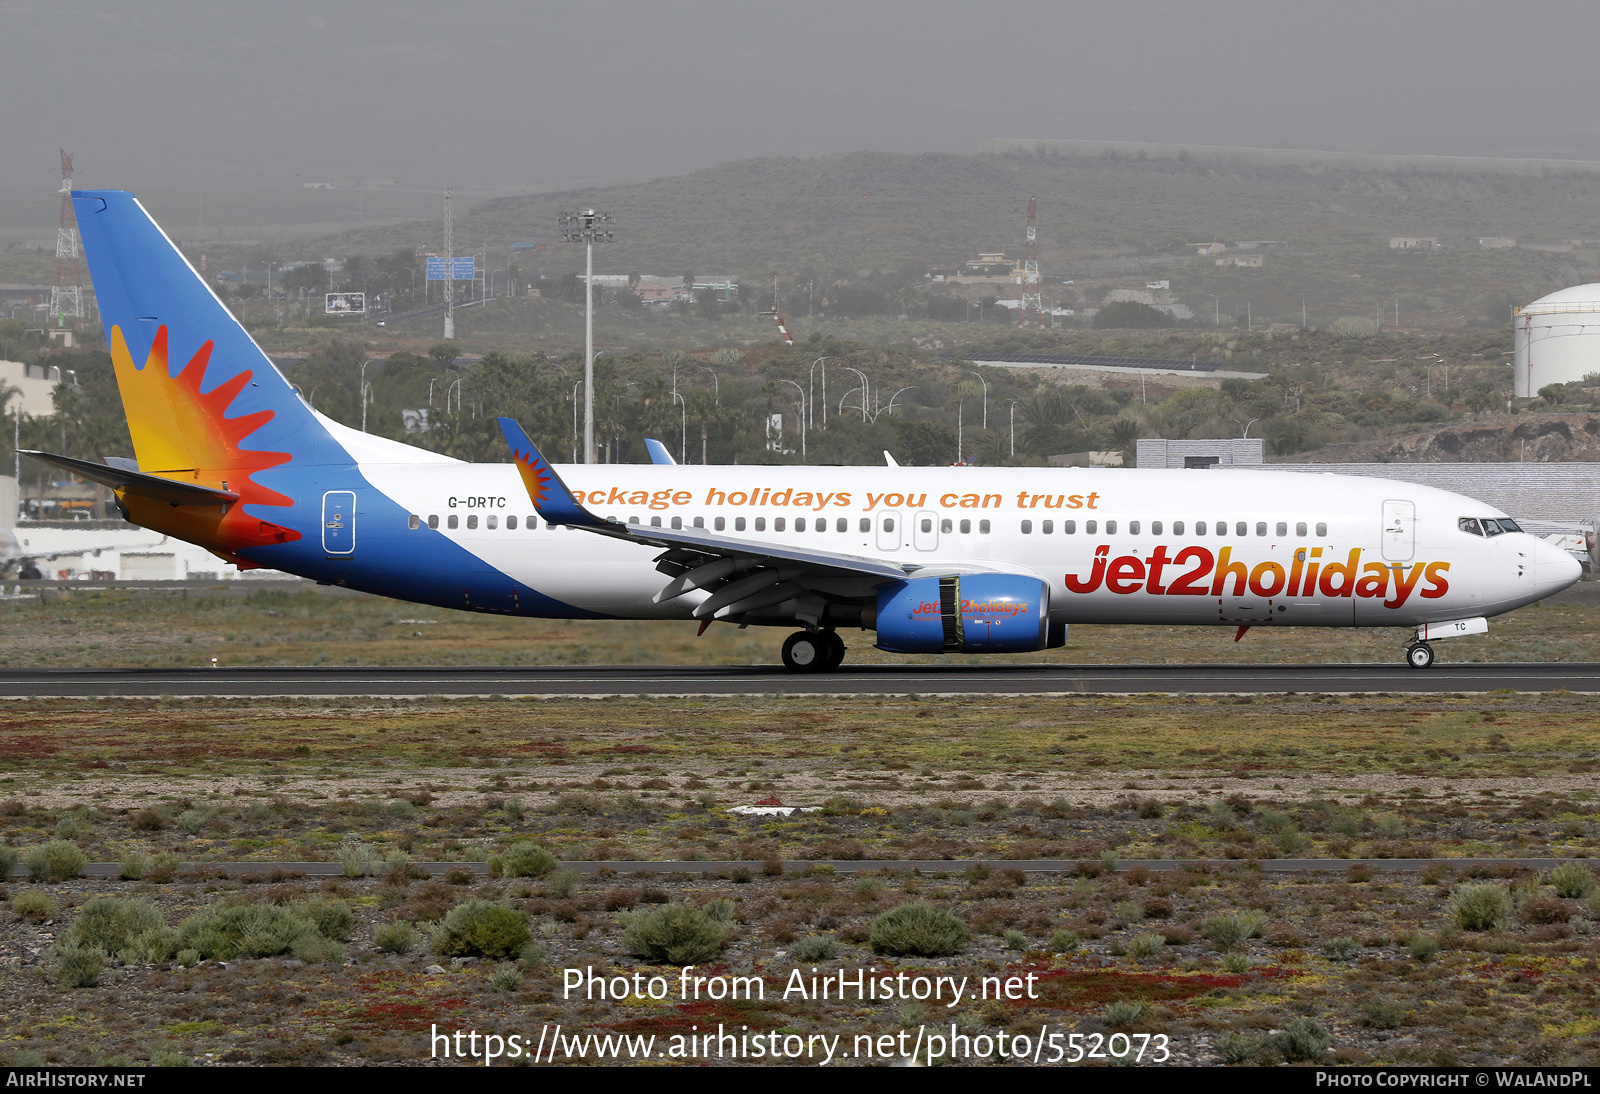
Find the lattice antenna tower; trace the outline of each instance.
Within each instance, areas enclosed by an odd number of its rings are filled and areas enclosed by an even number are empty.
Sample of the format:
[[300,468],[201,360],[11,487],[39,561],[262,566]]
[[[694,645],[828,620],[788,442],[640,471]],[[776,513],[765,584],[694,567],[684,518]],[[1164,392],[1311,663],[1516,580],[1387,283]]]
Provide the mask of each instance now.
[[454,279],[454,263],[451,189],[447,187],[444,192],[443,224],[444,230],[444,251],[449,269],[449,278],[445,281],[446,307],[443,331],[443,339],[452,341],[455,336],[453,319]]
[[1036,200],[1030,196],[1027,212],[1023,276],[1022,306],[1019,310],[1019,325],[1026,326],[1031,319],[1043,327],[1045,323],[1041,276],[1039,271],[1036,223]]
[[[59,191],[61,198],[56,251],[55,279],[52,285],[49,312],[58,327],[67,328],[69,316],[74,328],[80,326],[84,315],[79,241],[71,201],[73,167],[72,154],[60,149],[61,186]],[[66,281],[68,259],[71,266],[71,281]]]

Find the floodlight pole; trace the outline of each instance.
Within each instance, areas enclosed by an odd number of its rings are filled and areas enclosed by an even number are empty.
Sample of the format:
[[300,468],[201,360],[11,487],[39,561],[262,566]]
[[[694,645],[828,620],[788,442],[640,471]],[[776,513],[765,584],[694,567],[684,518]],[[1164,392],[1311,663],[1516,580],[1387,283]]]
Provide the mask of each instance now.
[[593,332],[592,315],[593,300],[592,283],[592,251],[594,242],[612,242],[615,235],[604,227],[611,222],[611,216],[591,208],[562,214],[560,218],[561,237],[564,242],[583,242],[586,247],[585,295],[586,299],[585,400],[583,462],[589,464],[597,462],[594,438]]

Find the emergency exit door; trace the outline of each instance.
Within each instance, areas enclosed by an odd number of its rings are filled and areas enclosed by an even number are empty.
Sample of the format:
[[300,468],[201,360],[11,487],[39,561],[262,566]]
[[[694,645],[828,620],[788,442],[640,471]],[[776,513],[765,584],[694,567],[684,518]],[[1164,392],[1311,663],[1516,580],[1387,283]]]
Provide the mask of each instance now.
[[329,491],[324,494],[322,518],[324,553],[331,557],[343,557],[352,555],[355,547],[355,493],[351,491]]

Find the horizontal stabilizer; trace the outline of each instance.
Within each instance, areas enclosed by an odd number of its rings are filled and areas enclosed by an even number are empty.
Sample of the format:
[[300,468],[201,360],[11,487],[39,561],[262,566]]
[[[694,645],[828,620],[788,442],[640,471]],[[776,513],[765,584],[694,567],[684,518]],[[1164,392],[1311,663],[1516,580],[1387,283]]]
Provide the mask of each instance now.
[[23,454],[55,466],[81,477],[126,493],[167,502],[172,505],[230,504],[239,500],[240,495],[234,492],[170,479],[121,467],[111,466],[35,450],[18,450]]

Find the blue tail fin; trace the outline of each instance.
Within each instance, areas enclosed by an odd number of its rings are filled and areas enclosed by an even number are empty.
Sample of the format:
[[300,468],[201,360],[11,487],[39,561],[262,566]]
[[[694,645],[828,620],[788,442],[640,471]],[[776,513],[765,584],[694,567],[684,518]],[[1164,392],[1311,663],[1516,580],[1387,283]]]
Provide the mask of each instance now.
[[130,192],[120,191],[75,191],[72,198],[140,469],[152,473],[184,472],[198,480],[236,481],[243,475],[259,475],[263,486],[276,477],[271,468],[296,461],[311,462],[316,455],[338,459],[327,432],[287,381]]

